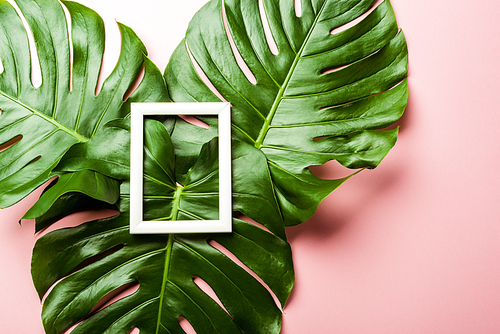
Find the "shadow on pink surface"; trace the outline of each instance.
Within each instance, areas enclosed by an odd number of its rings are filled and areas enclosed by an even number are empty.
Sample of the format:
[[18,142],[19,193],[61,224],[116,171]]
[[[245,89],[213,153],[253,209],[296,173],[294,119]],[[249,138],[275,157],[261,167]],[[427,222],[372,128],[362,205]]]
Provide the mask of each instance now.
[[[400,164],[389,161],[374,170],[365,170],[348,180],[322,202],[309,220],[297,226],[291,226],[286,229],[288,240],[294,251],[304,246],[301,245],[321,244],[326,248],[328,243],[333,247],[340,242],[347,242],[349,231],[356,228],[351,224],[357,224],[365,209],[379,205],[385,194],[391,193],[400,186],[403,179],[404,181],[406,171]],[[335,161],[331,161],[321,166],[311,166],[310,170],[318,177],[326,179],[342,178],[352,173],[352,170],[345,168]],[[410,94],[407,109],[399,121],[394,124],[389,128],[400,127],[399,137],[402,138],[411,126],[411,111],[413,107],[412,99]],[[296,280],[294,287],[288,300],[287,306],[292,305],[301,288],[302,284],[308,284],[308,282],[302,282],[299,275]],[[393,160],[389,151],[388,160]],[[282,334],[286,334],[287,330],[283,329]],[[324,253],[317,256],[324,257]],[[288,321],[285,315],[284,322]],[[287,307],[284,310],[286,315]]]

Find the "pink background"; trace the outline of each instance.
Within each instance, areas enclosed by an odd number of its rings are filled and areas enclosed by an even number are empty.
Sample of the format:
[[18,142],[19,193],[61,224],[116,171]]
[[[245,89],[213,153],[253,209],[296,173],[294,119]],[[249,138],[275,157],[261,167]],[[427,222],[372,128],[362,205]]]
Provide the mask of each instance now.
[[[288,229],[289,239],[293,249],[296,273],[296,285],[285,310],[282,334],[323,333],[361,334],[414,333],[500,333],[500,221],[499,197],[500,137],[498,131],[500,108],[493,102],[500,97],[499,79],[500,27],[500,2],[491,0],[467,1],[445,0],[392,0],[396,16],[407,37],[410,57],[410,101],[402,120],[399,141],[377,170],[363,172],[350,180],[327,198],[308,222]],[[25,221],[22,228],[16,223],[36,197],[32,196],[16,206],[0,211],[0,331],[7,333],[43,334],[40,317],[41,307],[32,284],[29,271],[31,251],[34,241],[32,221]],[[101,1],[81,1],[112,20],[113,16],[134,29],[146,44],[154,61],[163,69],[173,49],[181,39],[190,18],[204,1],[167,1],[141,0],[138,7],[136,1],[111,0]],[[336,177],[342,172],[333,164],[315,171],[326,177]]]

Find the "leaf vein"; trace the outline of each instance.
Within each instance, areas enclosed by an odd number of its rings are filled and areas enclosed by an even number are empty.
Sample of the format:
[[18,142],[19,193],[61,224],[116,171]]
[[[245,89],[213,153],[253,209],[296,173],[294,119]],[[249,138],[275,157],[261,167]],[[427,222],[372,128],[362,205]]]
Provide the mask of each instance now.
[[228,280],[228,282],[232,284],[241,294],[249,303],[251,307],[255,314],[258,314],[255,309],[255,307],[248,299],[243,292],[240,287],[223,272],[214,264],[208,260],[208,259],[186,244],[179,241],[177,241],[178,243],[197,256],[205,262],[211,266],[223,276]]
[[322,6],[319,12],[309,30],[307,35],[304,40],[299,51],[296,55],[292,64],[287,74],[286,78],[277,95],[274,101],[270,111],[267,116],[265,122],[260,131],[258,137],[256,141],[255,147],[259,149],[261,148],[265,137],[280,103],[287,87],[290,81],[292,75],[297,65],[302,53],[304,48],[307,43],[312,32],[317,22],[324,7],[327,2],[325,1]]
[[80,142],[85,142],[89,140],[82,135],[68,128],[54,119],[29,106],[25,104],[16,98],[9,95],[2,91],[0,91],[0,95],[4,96],[20,106],[28,110],[37,116],[48,122],[77,139]]

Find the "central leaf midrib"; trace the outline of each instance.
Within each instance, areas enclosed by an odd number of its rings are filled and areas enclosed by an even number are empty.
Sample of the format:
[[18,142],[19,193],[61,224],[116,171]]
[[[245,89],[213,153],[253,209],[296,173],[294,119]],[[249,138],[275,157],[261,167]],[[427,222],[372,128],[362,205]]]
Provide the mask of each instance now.
[[159,304],[157,320],[157,324],[155,333],[158,334],[161,323],[161,315],[163,307],[163,303],[164,299],[165,291],[166,284],[168,280],[168,276],[171,257],[172,249],[174,238],[174,234],[169,234],[169,236],[166,248],[165,265],[164,269],[164,273],[162,282],[162,286],[160,294],[160,300]]
[[32,114],[37,116],[50,123],[59,129],[67,133],[72,136],[80,142],[86,142],[90,139],[83,136],[77,132],[69,128],[50,117],[33,108],[22,102],[18,99],[11,96],[3,91],[0,91],[0,94],[17,104],[26,109],[30,111]]
[[[172,254],[172,250],[174,239],[174,233],[168,235],[169,236],[166,248],[165,263],[164,272],[161,291],[160,294],[160,300],[158,312],[157,321],[156,334],[158,334],[161,323],[161,317],[165,292],[166,285],[168,281],[169,269]],[[180,198],[182,194],[183,188],[182,186],[178,186],[174,194],[174,201],[171,216],[171,220],[177,220],[177,215],[179,210],[180,204]]]
[[283,84],[280,88],[269,113],[259,133],[259,135],[254,145],[256,148],[260,149],[266,136],[278,107],[282,99],[284,93],[287,87],[297,64],[300,59],[305,46],[307,43],[314,28],[315,27],[323,9],[326,3],[325,1],[317,14],[314,21],[311,26],[299,50],[296,55]]

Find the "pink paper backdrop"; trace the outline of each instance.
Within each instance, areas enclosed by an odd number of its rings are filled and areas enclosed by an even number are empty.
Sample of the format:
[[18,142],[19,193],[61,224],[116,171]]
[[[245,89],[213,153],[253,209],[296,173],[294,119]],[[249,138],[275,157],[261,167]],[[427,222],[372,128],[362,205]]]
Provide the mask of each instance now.
[[[287,229],[293,249],[296,273],[296,285],[285,310],[282,334],[323,333],[361,334],[416,333],[500,333],[500,211],[497,203],[499,198],[500,137],[498,131],[500,108],[493,102],[500,96],[499,79],[500,29],[500,2],[491,0],[467,1],[441,0],[392,0],[399,24],[407,36],[410,56],[410,102],[401,123],[400,137],[396,146],[376,170],[363,172],[350,180],[325,200],[311,219],[302,225]],[[0,211],[0,333],[43,334],[40,317],[41,307],[32,284],[29,271],[31,251],[34,241],[33,222],[25,220],[21,228],[17,222],[37,196],[31,196],[17,206]],[[163,70],[170,54],[182,37],[189,19],[205,1],[167,1],[145,0],[137,1],[109,0],[87,0],[81,2],[132,27],[144,41],[153,59]],[[339,172],[334,163],[315,171],[326,177],[336,177]]]

